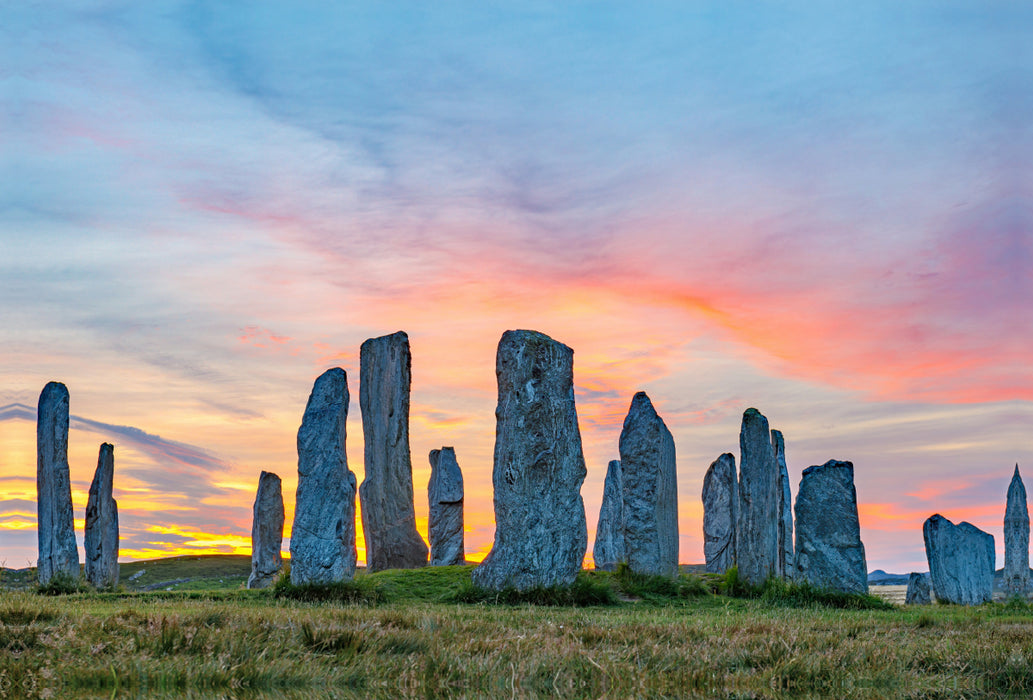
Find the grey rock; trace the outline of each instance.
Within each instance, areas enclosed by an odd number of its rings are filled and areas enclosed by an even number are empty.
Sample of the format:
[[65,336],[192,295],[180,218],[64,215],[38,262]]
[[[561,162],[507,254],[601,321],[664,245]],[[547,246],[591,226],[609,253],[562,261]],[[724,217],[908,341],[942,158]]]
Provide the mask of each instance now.
[[604,485],[604,489],[593,550],[593,558],[596,569],[614,571],[619,563],[626,560],[624,540],[623,491],[621,461],[612,459],[608,464]]
[[772,446],[779,469],[779,506],[778,543],[779,558],[777,572],[784,577],[792,578],[794,570],[793,555],[794,550],[793,537],[793,506],[791,490],[785,455],[785,444],[783,434],[777,430],[771,430],[771,436]]
[[297,436],[298,460],[298,486],[290,546],[291,558],[291,582],[296,585],[312,583],[322,584],[353,579],[356,564],[355,523],[356,477],[348,468],[345,446],[349,396],[346,373],[340,367],[325,371],[315,382]]
[[373,572],[387,569],[423,567],[428,563],[428,547],[417,532],[414,507],[409,432],[411,357],[408,338],[403,331],[365,341],[360,348],[360,401],[364,439],[365,477],[359,489],[368,571]]
[[464,490],[463,477],[453,447],[443,447],[430,452],[431,475],[428,484],[429,513],[430,565],[435,566],[465,565],[464,532]]
[[749,585],[761,586],[767,578],[778,575],[779,550],[778,546],[779,508],[779,470],[771,444],[768,421],[756,408],[750,408],[744,413],[740,435],[740,473],[738,489],[739,503],[736,536],[736,556],[739,577]]
[[62,574],[78,579],[80,574],[71,495],[69,466],[67,456],[69,420],[69,392],[63,383],[51,382],[44,387],[39,399],[37,415],[37,512],[38,547],[37,582],[45,586],[55,575]]
[[1030,523],[1026,492],[1016,463],[1015,471],[1007,492],[1007,500],[1004,527],[1005,558],[1003,571],[1004,587],[1007,592],[1018,595],[1026,595],[1030,588],[1029,547],[1030,533]]
[[905,605],[926,605],[932,602],[931,596],[930,579],[929,574],[923,573],[911,572],[908,578]]
[[738,505],[738,486],[734,454],[725,453],[711,464],[704,478],[702,494],[703,512],[704,549],[707,571],[713,573],[722,573],[736,565],[736,545],[735,541]]
[[586,518],[580,489],[586,474],[573,387],[573,349],[533,330],[505,331],[498,346],[496,365],[498,392],[493,477],[496,529],[492,550],[473,574],[474,585],[497,590],[510,586],[523,590],[534,586],[571,585],[581,569],[587,546]]
[[251,573],[247,583],[247,589],[258,589],[270,587],[275,582],[276,576],[282,567],[282,557],[281,552],[285,515],[281,479],[276,473],[261,471],[253,508]]
[[85,561],[84,565],[86,580],[96,588],[112,588],[118,585],[119,579],[118,557],[119,553],[119,529],[117,503],[113,496],[113,445],[105,443],[100,446],[97,469],[90,487],[85,515],[85,532],[84,541]]
[[966,522],[957,525],[937,513],[924,522],[923,534],[933,590],[939,601],[963,605],[976,605],[991,601],[994,575],[995,545],[993,536]]
[[795,580],[808,582],[816,587],[850,593],[867,593],[868,579],[865,551],[860,535],[853,464],[847,461],[831,460],[822,465],[809,467],[803,472],[795,507],[796,523]]

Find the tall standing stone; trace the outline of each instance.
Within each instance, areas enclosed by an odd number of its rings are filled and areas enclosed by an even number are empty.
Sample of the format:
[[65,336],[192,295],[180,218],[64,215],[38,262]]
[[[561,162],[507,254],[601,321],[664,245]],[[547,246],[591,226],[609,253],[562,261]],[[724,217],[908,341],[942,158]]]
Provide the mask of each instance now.
[[626,560],[624,540],[623,491],[621,461],[612,459],[608,464],[604,485],[604,489],[593,550],[593,558],[596,569],[614,571],[619,563]]
[[349,401],[346,373],[340,367],[325,371],[315,382],[297,436],[298,460],[298,483],[295,512],[291,536],[291,580],[294,585],[323,584],[353,579],[356,564],[355,517],[356,477],[348,468],[345,446],[346,440],[346,423]]
[[736,545],[735,541],[738,504],[738,486],[734,454],[725,453],[711,464],[704,478],[702,494],[703,510],[704,551],[707,571],[713,573],[722,573],[736,565]]
[[640,391],[634,395],[621,432],[619,443],[623,491],[625,553],[629,569],[643,574],[673,576],[678,573],[679,540],[677,502],[677,478],[675,448],[673,437],[646,394]]
[[276,473],[261,471],[253,509],[251,573],[247,583],[247,589],[259,589],[271,586],[282,566],[281,550],[285,515],[281,479]]
[[931,604],[930,577],[927,573],[910,572],[905,597],[905,605],[924,605]]
[[796,501],[796,568],[793,578],[821,588],[850,593],[868,593],[865,550],[860,534],[853,464],[847,461],[831,460],[822,465],[808,467],[803,473]]
[[1030,525],[1026,492],[1016,463],[1015,471],[1007,492],[1007,500],[1004,524],[1005,557],[1003,576],[1005,589],[1011,594],[1024,595],[1029,591],[1030,585],[1029,551]]
[[963,605],[977,605],[992,600],[995,559],[995,546],[993,536],[966,522],[957,525],[937,513],[924,522],[923,534],[933,590],[939,601]]
[[411,359],[408,337],[403,331],[390,335],[367,340],[360,347],[360,403],[364,435],[365,477],[359,489],[368,570],[372,572],[388,569],[423,567],[428,563],[428,548],[417,531],[414,507],[409,434]]
[[85,515],[85,529],[84,544],[85,560],[84,564],[86,580],[92,585],[98,588],[112,588],[118,585],[119,577],[118,557],[119,553],[119,532],[117,502],[113,497],[113,445],[105,443],[100,446],[97,469],[90,487]]
[[739,577],[749,585],[760,586],[770,577],[778,575],[779,550],[778,545],[779,509],[779,470],[771,444],[768,421],[757,409],[751,408],[744,412],[740,435],[740,450],[739,506],[736,534],[736,554]]
[[536,586],[571,585],[580,571],[587,546],[586,518],[580,489],[586,474],[573,387],[573,349],[533,330],[505,331],[498,346],[496,365],[498,388],[493,478],[496,527],[493,547],[483,562],[473,573],[473,582],[480,587],[498,590],[510,586],[523,590]]
[[67,454],[69,421],[69,392],[63,383],[51,382],[44,387],[39,399],[37,415],[37,503],[38,557],[37,580],[40,585],[45,585],[58,573],[78,579],[80,573],[77,547],[74,532],[74,522]]
[[794,549],[793,540],[793,504],[785,454],[785,444],[783,434],[777,430],[771,430],[771,437],[772,445],[779,470],[779,507],[778,544],[779,557],[778,564],[778,571],[782,576],[791,578],[794,572],[793,553]]
[[428,484],[429,515],[430,565],[435,566],[465,565],[464,530],[464,489],[463,478],[453,447],[443,447],[430,452],[431,475]]

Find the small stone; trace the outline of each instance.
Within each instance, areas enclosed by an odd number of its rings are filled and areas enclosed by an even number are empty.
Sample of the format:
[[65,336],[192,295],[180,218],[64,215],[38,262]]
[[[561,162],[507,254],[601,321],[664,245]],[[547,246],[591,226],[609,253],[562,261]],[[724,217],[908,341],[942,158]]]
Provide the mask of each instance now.
[[619,563],[626,560],[623,530],[624,526],[623,509],[623,491],[621,461],[612,459],[608,464],[604,485],[604,490],[593,550],[593,557],[595,569],[613,571]]
[[905,602],[906,605],[926,605],[931,604],[930,576],[925,573],[910,572],[908,581]]
[[995,545],[993,536],[966,522],[957,525],[937,513],[924,522],[923,533],[933,591],[939,601],[961,605],[978,605],[992,600],[995,559]]
[[740,473],[738,489],[739,503],[736,536],[736,555],[739,578],[749,585],[760,586],[770,577],[778,575],[779,550],[778,546],[779,510],[779,470],[770,441],[770,431],[767,419],[754,407],[744,412],[740,436]]
[[282,567],[281,549],[285,516],[281,479],[274,473],[262,471],[260,477],[253,508],[251,572],[247,584],[247,589],[256,589],[267,588],[275,583],[276,576]]
[[794,550],[793,539],[793,506],[790,483],[785,454],[785,444],[783,434],[777,430],[771,430],[772,446],[779,469],[779,511],[778,548],[779,554],[778,571],[783,577],[791,578],[794,571],[793,554]]
[[1029,551],[1030,525],[1026,491],[1016,463],[1014,474],[1007,492],[1006,512],[1004,522],[1005,557],[1003,576],[1005,590],[1014,595],[1024,596],[1029,592],[1030,584]]
[[39,400],[37,415],[37,524],[39,555],[37,567],[37,583],[46,585],[58,573],[77,580],[80,574],[77,545],[75,538],[69,467],[67,456],[69,420],[69,392],[63,383],[51,382],[44,387]]
[[85,515],[85,535],[84,540],[86,581],[97,588],[114,588],[119,583],[119,529],[117,503],[113,496],[113,445],[105,443],[100,446],[97,469],[90,487]]
[[430,562],[431,566],[449,566],[465,564],[464,534],[464,489],[463,478],[453,447],[444,447],[430,451],[431,475],[428,484],[429,514]]
[[703,510],[704,549],[707,573],[723,573],[736,564],[735,548],[735,537],[738,503],[738,487],[734,454],[725,453],[711,464],[704,478],[702,494]]

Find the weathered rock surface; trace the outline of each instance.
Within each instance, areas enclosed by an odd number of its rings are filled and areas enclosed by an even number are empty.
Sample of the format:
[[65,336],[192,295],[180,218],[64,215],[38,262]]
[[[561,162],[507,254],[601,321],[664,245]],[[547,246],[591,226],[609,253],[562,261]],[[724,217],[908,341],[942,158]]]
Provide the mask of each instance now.
[[478,586],[495,590],[510,586],[523,590],[534,586],[571,585],[580,570],[587,547],[587,531],[583,500],[580,491],[586,472],[573,391],[573,349],[533,330],[505,331],[499,343],[496,364],[498,387],[497,421],[493,473],[496,528],[493,548],[482,564],[473,572],[473,582]]
[[905,604],[910,605],[923,605],[932,604],[929,574],[912,572],[909,576],[906,593]]
[[49,382],[40,394],[37,413],[37,503],[38,557],[37,582],[42,585],[48,583],[54,575],[62,574],[78,580],[80,574],[77,545],[75,540],[73,510],[71,496],[69,466],[67,456],[69,420],[69,392],[63,383]]
[[247,589],[260,589],[274,585],[276,577],[282,566],[282,557],[281,553],[285,513],[280,476],[274,473],[262,471],[260,477],[253,508],[251,572],[247,584]]
[[868,579],[865,551],[860,535],[853,465],[847,461],[831,460],[822,465],[809,467],[803,472],[795,507],[796,523],[795,580],[808,582],[817,587],[850,593],[867,593]]
[[794,550],[793,537],[793,506],[791,490],[785,455],[785,444],[783,434],[777,430],[771,430],[771,436],[772,446],[779,469],[779,507],[778,544],[779,555],[777,571],[782,577],[792,578],[794,571],[793,554]]
[[943,602],[965,605],[976,605],[991,601],[995,560],[995,545],[993,536],[966,522],[957,525],[936,513],[924,522],[923,531],[932,587],[937,599]]
[[622,468],[620,460],[611,460],[608,464],[604,485],[604,490],[593,548],[593,561],[596,569],[614,571],[619,563],[626,560],[624,541],[623,492]]
[[359,489],[368,571],[373,572],[387,569],[423,567],[428,563],[428,547],[417,532],[414,507],[409,431],[411,372],[411,357],[408,338],[404,331],[364,341],[360,349],[360,402],[364,437],[365,477]]
[[463,478],[453,447],[443,447],[430,452],[431,475],[428,483],[429,515],[430,560],[431,566],[465,565],[464,532],[464,489]]
[[750,585],[759,586],[769,577],[778,575],[779,550],[778,546],[779,508],[779,471],[770,440],[770,431],[767,419],[753,407],[744,413],[740,435],[740,473],[738,489],[739,503],[736,536],[736,555],[739,577]]
[[725,453],[711,464],[704,478],[702,494],[703,510],[704,551],[707,571],[713,573],[722,573],[736,564],[735,543],[738,503],[738,486],[734,454]]
[[291,555],[291,580],[293,584],[328,583],[353,579],[356,564],[355,519],[356,477],[348,468],[345,448],[346,438],[346,421],[350,397],[345,370],[334,368],[325,372],[315,381],[297,437],[299,478],[290,547]]
[[105,443],[100,446],[97,468],[89,490],[84,529],[85,575],[88,582],[98,588],[112,588],[118,585],[119,579],[118,557],[119,553],[119,532],[117,503],[113,497],[113,445]]
[[1023,595],[1028,594],[1030,587],[1029,550],[1030,524],[1026,491],[1017,464],[1007,492],[1006,512],[1004,522],[1005,557],[1003,574],[1005,590],[1012,594]]

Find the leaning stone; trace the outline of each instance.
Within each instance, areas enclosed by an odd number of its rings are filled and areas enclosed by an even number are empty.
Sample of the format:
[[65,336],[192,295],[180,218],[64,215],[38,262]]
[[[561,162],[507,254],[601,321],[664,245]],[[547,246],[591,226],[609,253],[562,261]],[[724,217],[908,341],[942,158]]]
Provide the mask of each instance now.
[[704,549],[707,573],[723,573],[736,564],[735,549],[735,537],[738,503],[738,487],[734,454],[725,453],[711,464],[704,478],[702,494],[703,510]]
[[119,531],[117,503],[112,495],[113,487],[113,445],[105,443],[100,446],[98,464],[89,492],[85,516],[85,535],[84,539],[85,561],[85,575],[88,582],[98,588],[113,588],[118,585],[119,577],[118,557],[119,553]]
[[860,535],[853,465],[847,461],[831,460],[822,465],[810,467],[803,472],[795,507],[796,521],[796,568],[793,578],[821,588],[849,593],[868,593],[865,551]]
[[365,477],[359,489],[368,571],[427,566],[429,549],[417,532],[414,507],[409,432],[409,418],[411,375],[411,358],[408,337],[403,331],[365,341],[360,348],[360,402],[364,437]]
[[63,383],[49,382],[40,394],[37,415],[37,511],[38,548],[37,583],[46,585],[58,573],[78,580],[80,574],[71,495],[69,466],[67,456],[69,419],[69,392]]
[[464,489],[463,478],[453,447],[443,447],[430,451],[431,474],[428,484],[429,514],[430,564],[435,566],[465,565],[464,532]]
[[247,589],[258,589],[270,587],[275,582],[276,576],[282,567],[281,549],[285,516],[281,480],[279,476],[262,470],[253,508],[251,572],[247,584]]
[[778,573],[784,577],[791,578],[794,570],[793,557],[793,507],[791,489],[785,455],[785,444],[783,434],[777,430],[771,430],[771,436],[772,446],[779,469],[779,507],[778,544],[779,557],[778,562]]
[[924,522],[923,534],[933,590],[939,601],[963,605],[978,605],[992,600],[995,557],[995,546],[993,536],[966,522],[957,525],[937,513]]
[[736,554],[739,578],[749,585],[760,586],[770,577],[778,575],[779,487],[779,470],[771,444],[768,420],[753,407],[744,413],[740,435],[740,473],[738,489],[739,503],[736,536]]
[[930,578],[928,574],[913,572],[909,574],[905,602],[906,605],[924,605],[931,604]]
[[1026,595],[1030,587],[1029,551],[1030,523],[1027,501],[1027,495],[1016,463],[1015,471],[1007,492],[1006,512],[1004,522],[1005,557],[1003,575],[1005,590],[1014,595]]
[[293,584],[322,584],[353,579],[356,562],[355,525],[356,476],[348,469],[345,445],[349,396],[346,373],[340,367],[325,371],[315,382],[297,435],[298,459],[298,480],[296,504],[291,536],[291,580]]
[[614,571],[619,563],[626,560],[624,541],[624,534],[622,469],[620,460],[611,460],[608,465],[604,485],[604,489],[593,549],[593,561],[596,569]]
[[496,363],[498,390],[493,478],[496,527],[493,547],[483,563],[473,572],[473,583],[479,587],[498,590],[510,586],[522,590],[538,586],[571,585],[581,569],[587,546],[586,518],[580,489],[586,474],[573,390],[573,350],[539,332],[522,330],[504,332],[499,344]]

